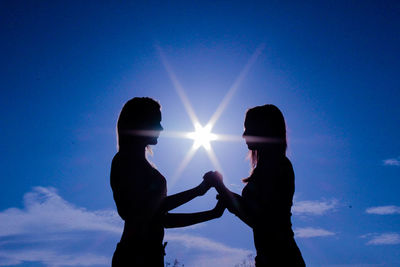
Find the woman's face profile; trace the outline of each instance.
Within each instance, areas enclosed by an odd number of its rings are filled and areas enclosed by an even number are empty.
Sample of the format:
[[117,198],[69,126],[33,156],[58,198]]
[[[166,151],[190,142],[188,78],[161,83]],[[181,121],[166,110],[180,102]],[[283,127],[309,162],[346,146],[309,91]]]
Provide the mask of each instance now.
[[246,144],[247,145],[249,150],[255,150],[256,148],[256,144],[252,138],[252,137],[257,136],[256,131],[257,133],[257,129],[255,129],[254,125],[254,121],[250,120],[252,119],[248,117],[250,116],[246,116],[244,124],[244,131],[242,136],[245,140]]
[[149,134],[148,144],[150,145],[154,145],[158,143],[158,140],[157,140],[160,134],[160,133],[163,129],[161,122],[162,116],[161,118],[161,113],[160,111],[156,111],[158,112],[153,116],[152,120],[149,125],[149,129],[151,132],[150,136]]
[[249,139],[249,135],[245,127],[244,130],[242,137],[246,140],[245,141],[247,146],[249,150],[253,150],[254,149],[252,145],[252,144]]
[[242,136],[245,140],[249,150],[256,150],[266,148],[267,144],[266,144],[264,139],[268,137],[267,133],[268,129],[265,124],[265,119],[259,114],[255,113],[251,113],[246,115],[244,123],[244,131]]

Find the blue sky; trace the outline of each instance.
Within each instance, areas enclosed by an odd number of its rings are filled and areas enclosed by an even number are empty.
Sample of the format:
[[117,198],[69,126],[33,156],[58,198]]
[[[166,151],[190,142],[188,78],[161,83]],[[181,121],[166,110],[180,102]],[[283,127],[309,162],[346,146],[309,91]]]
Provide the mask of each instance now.
[[[255,51],[262,45],[263,50],[250,67],[213,129],[214,133],[241,136],[246,108],[269,103],[277,105],[283,111],[288,127],[289,146],[288,153],[296,173],[296,189],[292,220],[297,242],[308,266],[400,266],[400,200],[398,189],[400,185],[399,101],[400,95],[399,65],[400,59],[400,4],[395,1],[316,1],[224,2],[188,1],[134,3],[103,1],[90,2],[52,1],[1,1],[0,6],[0,69],[1,180],[0,203],[0,265],[39,266],[108,266],[123,224],[116,214],[109,182],[110,161],[116,151],[115,124],[122,104],[133,96],[150,96],[162,104],[163,126],[167,131],[193,131],[193,125],[160,57],[159,47],[184,90],[201,123],[205,124],[217,108]],[[226,211],[221,219],[184,229],[167,230],[165,240],[168,241],[166,261],[177,258],[187,266],[233,266],[254,251],[251,229]],[[248,175],[249,167],[245,143],[214,141],[212,145],[230,188],[239,194],[243,186],[240,180]],[[171,138],[162,135],[151,159],[170,182],[193,142],[187,139]],[[197,185],[205,172],[215,168],[204,150],[200,147],[169,192],[175,193]],[[210,190],[208,194],[178,209],[187,212],[212,208],[215,203],[215,190]]]

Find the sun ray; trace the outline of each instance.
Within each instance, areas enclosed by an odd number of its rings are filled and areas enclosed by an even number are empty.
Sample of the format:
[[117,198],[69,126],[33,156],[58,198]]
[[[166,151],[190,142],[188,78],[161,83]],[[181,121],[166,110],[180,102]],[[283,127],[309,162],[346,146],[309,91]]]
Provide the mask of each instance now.
[[[256,50],[239,74],[216,110],[205,127],[202,127],[192,107],[184,89],[177,78],[165,56],[160,46],[156,46],[162,62],[174,87],[186,110],[195,129],[195,131],[190,133],[169,131],[163,132],[163,137],[182,138],[189,138],[194,140],[193,144],[178,168],[170,183],[170,187],[176,183],[198,149],[202,146],[205,150],[209,158],[215,169],[223,173],[222,168],[214,151],[211,146],[210,142],[215,140],[237,142],[242,140],[241,136],[227,135],[221,135],[210,133],[213,127],[217,121],[246,76],[250,69],[264,49],[264,44],[261,44]],[[140,133],[144,135],[148,134],[152,136],[158,133],[148,132]]]
[[160,136],[167,138],[179,138],[190,139],[192,138],[188,137],[189,132],[171,131],[163,131]]
[[260,136],[246,136],[246,140],[251,142],[262,143],[281,143],[282,141],[282,139],[280,138],[272,138]]
[[190,118],[193,125],[195,126],[196,123],[200,123],[197,117],[183,88],[172,69],[172,68],[169,64],[161,48],[162,47],[157,47],[161,58],[161,60],[169,76],[169,77],[173,84],[175,89],[179,96]]
[[215,140],[221,141],[236,142],[243,142],[243,140],[242,136],[236,135],[220,134],[215,134]]
[[214,151],[211,146],[210,149],[206,150],[207,153],[215,169],[215,170],[219,171],[223,176],[224,174],[224,172]]
[[182,173],[194,155],[197,150],[193,144],[192,146],[181,163],[177,170],[173,176],[169,185],[169,188],[172,188],[179,179]]
[[265,46],[266,45],[262,44],[257,47],[257,48],[238,76],[231,87],[230,88],[220,104],[212,116],[208,123],[210,125],[214,126],[217,121],[235,93],[249,71],[251,67],[256,61],[259,56],[262,52],[264,50]]

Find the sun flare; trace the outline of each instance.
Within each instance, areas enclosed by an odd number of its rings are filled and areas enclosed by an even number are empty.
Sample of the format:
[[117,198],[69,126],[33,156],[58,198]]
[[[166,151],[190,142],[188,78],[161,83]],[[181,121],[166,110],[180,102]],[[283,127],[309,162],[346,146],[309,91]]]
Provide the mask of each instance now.
[[203,147],[208,151],[212,148],[211,147],[210,142],[217,139],[217,135],[212,133],[211,132],[212,128],[212,124],[208,124],[204,127],[202,127],[199,123],[195,123],[195,132],[187,133],[187,137],[194,140],[193,148],[197,149],[202,146]]
[[177,170],[170,184],[170,187],[176,183],[183,171],[200,147],[204,147],[205,150],[215,169],[223,173],[222,168],[214,151],[211,145],[211,141],[217,140],[222,141],[242,141],[241,136],[214,134],[210,132],[235,93],[246,76],[249,70],[263,50],[265,45],[261,44],[256,50],[239,74],[216,110],[205,127],[201,125],[189,100],[182,85],[180,83],[162,51],[161,47],[157,46],[161,60],[176,91],[182,102],[195,128],[194,132],[187,133],[181,132],[164,132],[162,136],[194,139],[194,143],[187,153]]

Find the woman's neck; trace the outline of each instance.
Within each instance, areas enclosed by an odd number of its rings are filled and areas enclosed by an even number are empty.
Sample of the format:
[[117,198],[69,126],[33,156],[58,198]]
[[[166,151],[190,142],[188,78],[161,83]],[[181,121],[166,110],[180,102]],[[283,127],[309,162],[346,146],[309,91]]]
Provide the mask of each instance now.
[[133,157],[141,159],[146,159],[146,146],[140,145],[128,144],[130,145],[124,144],[126,145],[120,145],[119,149],[119,153],[124,155],[128,155],[131,157]]
[[257,165],[262,164],[274,162],[278,161],[285,157],[285,154],[279,153],[275,151],[265,150],[261,150],[257,151],[258,156]]

